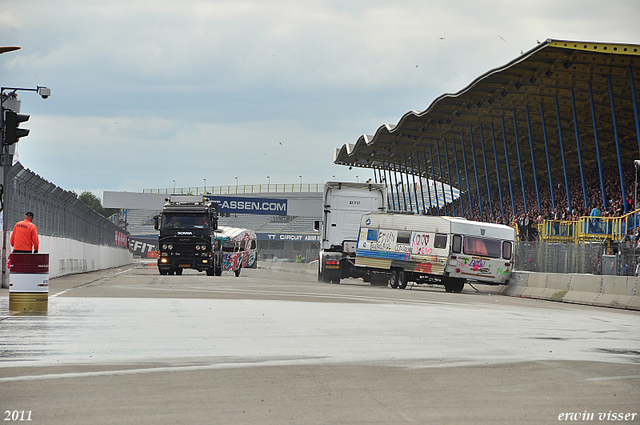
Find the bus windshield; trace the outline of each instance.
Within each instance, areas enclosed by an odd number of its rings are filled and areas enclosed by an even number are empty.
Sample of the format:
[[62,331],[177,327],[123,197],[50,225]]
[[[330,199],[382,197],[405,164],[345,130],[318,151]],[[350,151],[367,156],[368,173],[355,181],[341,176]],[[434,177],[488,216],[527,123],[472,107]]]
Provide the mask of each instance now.
[[167,213],[162,215],[162,221],[161,228],[209,228],[209,221],[207,215],[193,215],[173,213]]

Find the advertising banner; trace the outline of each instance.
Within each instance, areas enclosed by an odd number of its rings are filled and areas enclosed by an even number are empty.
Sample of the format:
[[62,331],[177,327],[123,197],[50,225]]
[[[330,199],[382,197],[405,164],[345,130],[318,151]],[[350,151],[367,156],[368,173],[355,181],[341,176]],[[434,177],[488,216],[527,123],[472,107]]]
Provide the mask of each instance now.
[[287,199],[261,198],[254,198],[229,196],[207,195],[206,198],[218,203],[218,213],[243,214],[274,215],[278,215],[287,216]]
[[320,242],[320,235],[308,234],[290,234],[268,233],[256,233],[258,241],[285,241],[308,242]]

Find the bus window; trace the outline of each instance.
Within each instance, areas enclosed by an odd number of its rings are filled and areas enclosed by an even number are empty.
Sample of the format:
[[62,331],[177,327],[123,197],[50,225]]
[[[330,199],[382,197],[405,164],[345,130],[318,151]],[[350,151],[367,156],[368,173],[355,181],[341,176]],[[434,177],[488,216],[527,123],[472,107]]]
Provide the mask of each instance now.
[[464,253],[469,255],[486,256],[484,257],[501,258],[501,242],[497,240],[484,239],[468,236],[464,238]]
[[462,236],[460,235],[453,235],[452,240],[452,252],[455,253],[461,253],[462,247]]
[[398,231],[396,243],[403,244],[409,244],[410,242],[411,236],[411,232],[409,231]]
[[502,245],[502,257],[507,260],[510,260],[512,256],[512,243],[508,241],[504,241]]
[[434,238],[434,248],[443,249],[447,248],[447,235],[445,234],[436,234]]
[[254,239],[252,240],[251,241],[251,249],[256,249],[256,245],[257,243],[255,239]]

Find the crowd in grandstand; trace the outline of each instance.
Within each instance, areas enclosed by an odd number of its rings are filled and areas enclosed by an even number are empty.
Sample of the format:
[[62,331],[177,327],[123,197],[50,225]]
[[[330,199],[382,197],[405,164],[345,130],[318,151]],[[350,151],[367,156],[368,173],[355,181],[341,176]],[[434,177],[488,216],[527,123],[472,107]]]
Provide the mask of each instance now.
[[[538,176],[537,194],[535,182],[531,181],[525,182],[524,186],[527,208],[525,212],[522,188],[519,179],[512,180],[513,202],[516,211],[512,211],[511,193],[508,183],[501,187],[503,201],[501,206],[498,187],[491,187],[491,202],[486,189],[480,193],[480,203],[478,199],[478,193],[472,189],[471,193],[472,213],[469,207],[469,199],[467,193],[463,192],[460,199],[456,200],[454,204],[456,215],[461,216],[463,209],[465,218],[472,220],[498,223],[510,225],[530,223],[541,223],[545,220],[577,221],[581,217],[597,214],[602,217],[618,217],[625,214],[625,202],[629,213],[634,210],[634,202],[635,168],[631,165],[623,168],[623,176],[625,184],[625,200],[620,185],[620,177],[617,167],[603,170],[602,175],[606,203],[603,204],[602,188],[599,170],[584,174],[584,192],[580,173],[568,178],[568,183],[571,208],[568,207],[564,177],[553,181],[553,201],[548,178]],[[440,208],[439,215],[453,215],[452,205]]]

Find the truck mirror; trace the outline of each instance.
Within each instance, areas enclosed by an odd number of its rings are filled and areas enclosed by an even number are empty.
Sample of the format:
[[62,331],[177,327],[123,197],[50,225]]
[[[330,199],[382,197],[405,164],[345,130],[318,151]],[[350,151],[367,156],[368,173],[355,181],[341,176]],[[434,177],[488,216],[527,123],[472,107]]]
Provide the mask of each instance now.
[[314,225],[313,229],[317,231],[321,230],[320,229],[320,222],[321,221],[317,220],[315,222],[314,220]]
[[155,230],[159,230],[159,225],[158,218],[156,215],[154,218],[154,228]]

